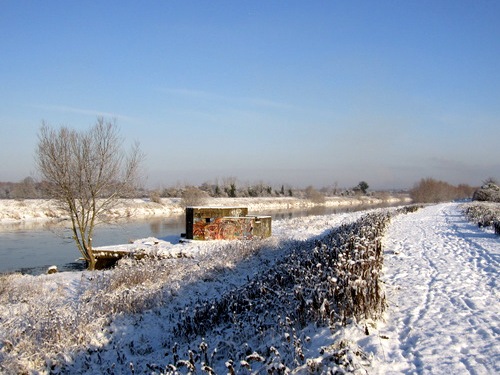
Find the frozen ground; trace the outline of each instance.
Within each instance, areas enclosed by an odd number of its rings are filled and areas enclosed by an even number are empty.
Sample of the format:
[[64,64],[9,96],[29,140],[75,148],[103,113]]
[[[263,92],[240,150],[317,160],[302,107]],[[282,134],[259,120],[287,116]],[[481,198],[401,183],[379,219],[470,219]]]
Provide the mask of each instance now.
[[[319,373],[334,367],[327,354],[329,349],[348,347],[352,372],[362,374],[500,374],[500,341],[498,276],[500,268],[500,237],[465,221],[456,202],[426,207],[416,212],[393,217],[384,238],[385,265],[384,276],[388,306],[384,321],[353,322],[345,328],[339,327],[335,330],[311,326],[292,334],[301,339],[301,349],[309,361],[295,368],[294,373],[307,374],[315,363]],[[69,370],[81,373],[142,373],[159,373],[173,358],[172,347],[168,345],[177,315],[204,299],[215,298],[231,290],[236,290],[257,274],[266,273],[275,262],[287,254],[287,247],[280,244],[287,239],[303,241],[320,236],[333,227],[356,220],[362,213],[354,213],[290,219],[277,222],[266,250],[239,263],[231,263],[232,246],[226,241],[174,245],[152,239],[143,240],[141,245],[154,247],[159,252],[184,255],[178,262],[168,285],[169,292],[162,296],[170,301],[160,308],[141,314],[121,314],[113,317],[108,327],[91,333],[89,351],[70,360]],[[18,281],[31,285],[42,284],[47,288],[65,293],[68,305],[86,290],[92,278],[87,272],[37,276],[21,276]],[[224,327],[190,344],[193,349],[205,342],[211,354],[216,346],[221,348],[234,333],[235,328]],[[13,323],[18,305],[0,305],[0,357],[10,349],[4,340],[4,328]],[[228,373],[227,363],[222,362],[213,368],[217,374]],[[238,373],[248,373],[244,364],[238,362]],[[282,357],[287,349],[286,342],[280,349]],[[181,351],[181,359],[188,359],[187,351]],[[187,373],[187,368],[178,368],[181,373]],[[104,318],[95,315],[95,323]],[[273,346],[272,338],[268,338],[268,346]]]

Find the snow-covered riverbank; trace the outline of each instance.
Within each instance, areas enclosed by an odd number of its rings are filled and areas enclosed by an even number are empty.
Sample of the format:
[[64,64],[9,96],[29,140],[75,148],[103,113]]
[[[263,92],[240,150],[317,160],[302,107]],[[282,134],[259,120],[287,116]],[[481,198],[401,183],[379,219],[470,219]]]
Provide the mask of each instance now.
[[[404,204],[411,201],[407,196],[378,198],[365,196],[358,196],[354,197],[326,197],[324,203],[318,204],[309,200],[290,197],[262,198],[207,198],[204,205],[211,206],[227,206],[248,207],[249,211],[279,210],[307,208],[316,206],[335,207],[374,205],[386,203],[393,204],[400,202]],[[55,201],[34,199],[30,200],[18,200],[6,199],[0,201],[0,224],[31,221],[59,220],[67,218],[65,212],[59,208]],[[124,199],[119,201],[117,206],[109,213],[114,219],[141,218],[177,215],[184,213],[180,198],[162,198],[160,203],[153,202],[148,199]]]
[[[485,230],[467,222],[461,213],[459,204],[452,203],[425,207],[414,213],[403,214],[393,217],[384,239],[385,266],[383,279],[385,283],[388,306],[384,321],[359,321],[335,330],[313,326],[294,333],[300,340],[304,366],[293,362],[287,363],[294,373],[307,374],[314,366],[322,373],[337,367],[330,350],[338,350],[352,364],[346,369],[359,374],[468,374],[487,374],[500,373],[500,329],[498,315],[500,308],[498,285],[500,266],[500,239],[489,230]],[[71,349],[61,346],[59,359],[52,358],[47,364],[65,361],[72,370],[82,373],[101,373],[108,370],[119,372],[134,369],[135,373],[159,373],[176,356],[163,344],[171,339],[170,318],[188,309],[195,309],[198,301],[223,295],[229,290],[237,290],[251,278],[262,273],[287,252],[286,239],[300,241],[315,238],[342,224],[355,221],[362,213],[351,213],[280,220],[273,229],[274,236],[266,242],[269,249],[238,263],[231,263],[232,245],[228,241],[196,242],[174,245],[166,244],[179,265],[174,270],[156,270],[158,279],[168,276],[171,281],[163,286],[168,303],[145,313],[122,313],[113,317],[94,314],[89,332],[88,351],[74,362],[71,358]],[[56,305],[60,310],[56,321],[47,317],[47,322],[66,323],[66,309],[87,292],[96,274],[70,272],[43,276],[19,276],[10,282],[24,284],[33,290],[16,303],[3,301],[0,310],[0,366],[16,358],[9,355],[15,343],[5,341],[7,331],[17,321],[27,324],[43,324],[35,319],[26,321],[29,312],[48,304],[48,315]],[[211,354],[216,343],[224,344],[226,335],[244,327],[223,326],[203,338]],[[156,285],[137,284],[145,304],[149,301]],[[215,369],[216,373],[227,373],[227,366],[222,361]],[[181,359],[189,359],[189,353],[178,353]],[[195,355],[202,355],[197,343]],[[246,365],[238,363],[234,365],[243,370]],[[181,373],[186,373],[187,367],[176,369]],[[26,298],[33,298],[34,303],[26,304]],[[16,314],[23,314],[21,320],[16,320]],[[120,298],[126,297],[122,290]],[[274,348],[277,352],[286,349]]]

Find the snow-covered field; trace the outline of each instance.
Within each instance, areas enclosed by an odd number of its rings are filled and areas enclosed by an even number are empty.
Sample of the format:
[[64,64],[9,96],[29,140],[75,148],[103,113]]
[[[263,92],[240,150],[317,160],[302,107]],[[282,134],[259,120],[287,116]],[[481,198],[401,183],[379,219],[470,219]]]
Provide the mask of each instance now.
[[[47,372],[62,370],[69,373],[162,373],[168,364],[176,363],[178,373],[187,373],[191,362],[195,364],[195,373],[211,373],[201,362],[211,362],[214,373],[264,373],[271,367],[255,364],[261,354],[277,363],[275,373],[310,373],[314,369],[319,373],[327,373],[329,369],[365,374],[500,374],[500,341],[498,276],[500,269],[500,239],[488,229],[481,229],[465,220],[456,202],[425,207],[416,212],[393,216],[383,240],[385,257],[383,278],[385,285],[387,309],[383,320],[352,321],[346,326],[336,325],[330,328],[312,323],[299,330],[289,325],[284,317],[256,317],[281,322],[280,337],[259,334],[238,348],[232,347],[238,332],[249,334],[239,321],[207,330],[207,335],[189,343],[175,337],[177,317],[186,317],[186,311],[195,311],[203,301],[215,300],[228,293],[236,293],[253,278],[267,274],[281,260],[289,256],[291,247],[306,247],[341,225],[354,222],[362,216],[361,212],[280,220],[273,224],[273,238],[245,245],[251,247],[242,255],[240,242],[219,241],[172,244],[154,239],[142,239],[141,246],[148,246],[159,254],[170,254],[169,267],[147,269],[160,284],[153,283],[143,275],[133,273],[134,264],[125,262],[116,271],[72,273],[37,276],[17,276],[0,280],[0,371],[48,368]],[[32,348],[22,339],[35,324],[40,329],[40,347]],[[112,281],[116,299],[96,302],[95,296],[111,287],[107,277],[115,272]],[[231,350],[249,352],[246,359],[216,361],[218,353],[231,353]],[[70,330],[64,335],[50,325],[80,327],[79,322],[88,326],[86,330]],[[51,346],[43,346],[43,335],[59,335]],[[122,285],[130,285],[132,276],[139,279],[133,290],[121,290]],[[130,307],[130,311],[112,312],[117,305]],[[267,352],[253,353],[256,345],[268,348]],[[39,349],[41,356],[22,354]],[[285,361],[288,370],[278,367]],[[96,313],[89,317],[84,314],[92,311]],[[259,337],[267,341],[259,343]]]

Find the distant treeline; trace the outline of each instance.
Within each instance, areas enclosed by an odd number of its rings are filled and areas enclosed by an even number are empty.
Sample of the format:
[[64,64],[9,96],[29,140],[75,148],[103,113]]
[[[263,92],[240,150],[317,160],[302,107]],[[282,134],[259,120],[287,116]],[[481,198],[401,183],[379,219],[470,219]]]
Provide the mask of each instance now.
[[[309,186],[304,189],[294,188],[286,183],[276,186],[262,182],[256,183],[241,183],[235,178],[228,178],[221,181],[211,182],[206,182],[198,186],[187,185],[153,189],[139,189],[133,195],[124,198],[138,198],[149,197],[154,201],[162,198],[181,197],[185,198],[208,197],[292,197],[309,199],[319,203],[329,196],[381,195],[389,192],[368,192],[368,183],[361,181],[358,185],[351,188],[339,188],[336,184],[319,189]],[[471,198],[477,188],[464,184],[455,186],[443,181],[436,180],[432,178],[421,179],[409,192],[414,202],[423,203],[431,203],[448,201],[459,199]],[[31,176],[19,182],[0,182],[0,199],[44,199],[51,198],[48,194],[47,183],[35,181]],[[392,193],[405,193],[401,191]]]
[[262,182],[252,184],[248,183],[240,183],[234,178],[221,180],[213,183],[206,182],[198,186],[181,186],[152,190],[152,195],[159,198],[166,197],[180,197],[202,195],[206,197],[292,197],[308,199],[320,204],[327,196],[342,196],[369,195],[376,194],[373,192],[368,192],[369,185],[364,181],[351,188],[340,188],[335,184],[318,190],[311,185],[304,188],[294,188],[287,184],[283,184],[275,186]]
[[[306,198],[319,202],[328,196],[352,196],[357,195],[376,194],[373,192],[367,192],[368,184],[362,180],[358,185],[351,188],[339,188],[336,184],[318,189],[311,186],[304,188],[295,188],[288,184],[281,184],[277,186],[262,182],[254,183],[244,183],[240,182],[235,178],[227,178],[220,181],[210,182],[205,182],[198,186],[188,185],[178,185],[164,188],[148,189],[143,188],[138,190],[131,196],[122,198],[135,198],[150,197],[154,200],[162,198],[193,196],[218,197],[289,197]],[[50,199],[48,186],[46,182],[39,182],[31,177],[28,177],[19,182],[0,182],[0,199]]]
[[426,178],[419,181],[410,191],[410,196],[415,203],[435,203],[444,202],[461,199],[471,198],[474,192],[477,188],[464,184],[459,184],[457,187],[446,182],[437,180],[432,178]]
[[20,182],[0,182],[0,199],[28,199],[47,198],[46,190],[44,182],[36,182],[32,177],[28,177]]

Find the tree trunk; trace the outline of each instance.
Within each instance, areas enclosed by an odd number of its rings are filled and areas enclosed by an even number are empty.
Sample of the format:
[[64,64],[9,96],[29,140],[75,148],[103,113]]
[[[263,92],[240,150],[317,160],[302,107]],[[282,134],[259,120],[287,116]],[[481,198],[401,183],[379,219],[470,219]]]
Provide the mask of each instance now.
[[88,260],[87,261],[87,270],[92,271],[94,271],[96,266],[96,260],[92,255],[92,259]]
[[87,265],[88,265],[87,269],[90,271],[94,271],[96,266],[97,261],[94,255],[93,250],[91,246],[87,246],[86,251],[87,255],[88,253]]

